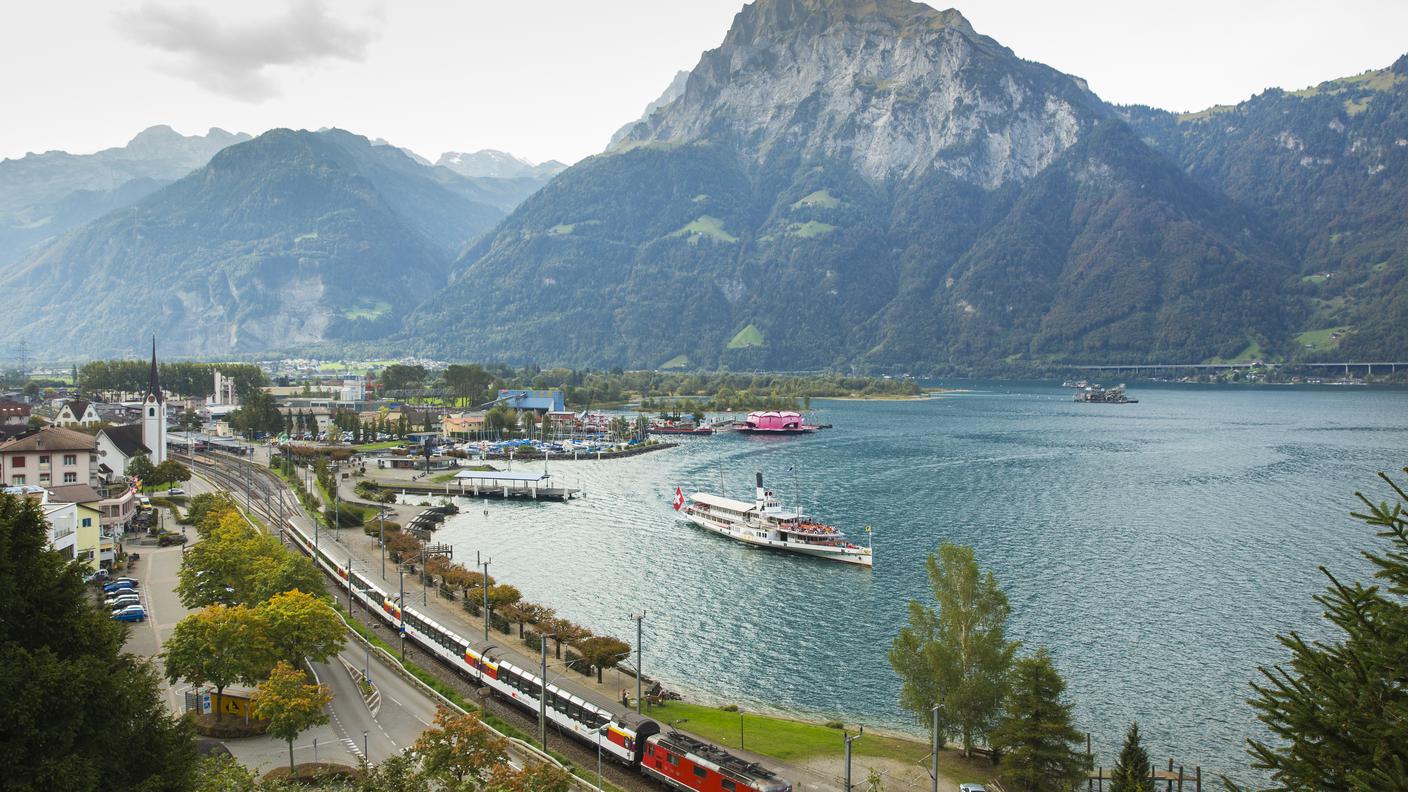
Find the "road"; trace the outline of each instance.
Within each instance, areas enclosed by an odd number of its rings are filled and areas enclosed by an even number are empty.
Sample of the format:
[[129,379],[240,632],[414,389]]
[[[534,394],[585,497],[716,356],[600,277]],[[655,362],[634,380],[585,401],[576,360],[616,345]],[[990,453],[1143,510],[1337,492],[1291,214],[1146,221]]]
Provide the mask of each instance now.
[[[371,682],[381,690],[381,702],[375,714],[369,710],[343,661],[361,670],[369,659],[349,637],[348,649],[330,662],[311,664],[320,682],[330,687],[334,697],[328,708],[329,723],[307,731],[294,744],[296,761],[329,761],[357,765],[363,758],[364,744],[374,763],[407,749],[434,720],[436,702],[371,658]],[[132,575],[140,581],[141,596],[149,614],[147,621],[130,625],[125,648],[137,655],[152,658],[160,669],[159,650],[181,619],[190,614],[175,593],[182,556],[180,545],[162,548],[132,545],[128,548],[141,556]],[[221,740],[240,762],[261,773],[288,762],[288,744],[271,736]],[[184,713],[186,683],[169,684],[162,681],[162,696],[174,714]],[[220,489],[197,477],[186,488],[193,493]]]

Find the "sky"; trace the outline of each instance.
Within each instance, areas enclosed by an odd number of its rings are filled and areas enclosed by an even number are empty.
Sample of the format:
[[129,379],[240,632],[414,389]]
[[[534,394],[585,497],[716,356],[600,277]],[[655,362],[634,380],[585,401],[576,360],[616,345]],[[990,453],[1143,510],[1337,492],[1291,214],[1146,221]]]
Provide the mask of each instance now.
[[[535,162],[556,159],[569,163],[603,150],[614,130],[637,117],[681,69],[693,68],[702,52],[720,44],[741,0],[310,0],[47,0],[9,4],[0,40],[0,159],[56,149],[82,154],[122,144],[143,128],[165,123],[188,135],[214,127],[256,134],[274,127],[315,128],[336,126],[412,149],[433,160],[445,151],[505,150]],[[1144,0],[958,0],[954,4],[977,28],[1025,57],[1084,78],[1107,102],[1147,104],[1179,112],[1241,101],[1269,87],[1295,89],[1389,64],[1408,50],[1408,1],[1188,0],[1155,3]]]

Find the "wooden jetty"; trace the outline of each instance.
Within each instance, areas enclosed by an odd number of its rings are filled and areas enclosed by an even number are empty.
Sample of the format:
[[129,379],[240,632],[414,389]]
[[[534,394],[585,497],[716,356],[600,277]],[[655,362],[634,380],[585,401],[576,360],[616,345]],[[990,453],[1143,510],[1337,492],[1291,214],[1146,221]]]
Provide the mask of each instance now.
[[581,489],[555,485],[549,473],[526,471],[483,471],[465,470],[458,473],[453,480],[440,483],[421,482],[417,483],[408,482],[380,483],[382,487],[408,495],[565,501],[586,496]]

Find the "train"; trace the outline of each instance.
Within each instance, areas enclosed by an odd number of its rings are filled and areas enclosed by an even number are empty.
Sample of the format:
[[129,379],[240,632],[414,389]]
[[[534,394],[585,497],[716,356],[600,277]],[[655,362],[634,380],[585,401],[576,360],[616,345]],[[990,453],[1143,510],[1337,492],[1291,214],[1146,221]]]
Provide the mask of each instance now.
[[[617,714],[591,701],[597,695],[567,680],[546,684],[546,719],[560,731],[625,766],[674,789],[696,792],[792,792],[792,783],[765,767],[733,754],[724,749],[676,731],[663,732],[656,721],[633,713]],[[545,682],[533,670],[491,657],[490,647],[480,653],[471,642],[393,596],[364,575],[335,560],[291,520],[286,522],[286,536],[303,552],[373,613],[469,682],[489,689],[494,696],[537,716]]]

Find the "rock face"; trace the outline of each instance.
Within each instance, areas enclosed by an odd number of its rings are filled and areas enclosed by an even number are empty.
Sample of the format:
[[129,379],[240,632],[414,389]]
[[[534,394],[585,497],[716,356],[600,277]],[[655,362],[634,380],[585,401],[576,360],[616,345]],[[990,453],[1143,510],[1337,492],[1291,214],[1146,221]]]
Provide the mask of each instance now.
[[852,366],[889,371],[947,371],[1066,360],[1200,360],[1286,337],[1286,319],[1279,293],[1291,271],[1246,212],[1154,150],[1078,79],[1022,59],[972,28],[960,14],[902,0],[758,0],[739,13],[720,47],[704,54],[697,67],[607,151],[560,174],[462,257],[452,286],[417,310],[396,342],[437,354],[581,365],[654,367],[662,364],[797,369]]
[[616,146],[707,141],[734,148],[760,166],[803,150],[810,156],[848,162],[870,180],[918,178],[935,169],[988,189],[1036,175],[1076,141],[1106,111],[1080,81],[1041,65],[1018,60],[1011,51],[977,32],[956,10],[942,11],[908,0],[765,0],[744,7],[720,48],[707,52],[674,98],[629,129]]

